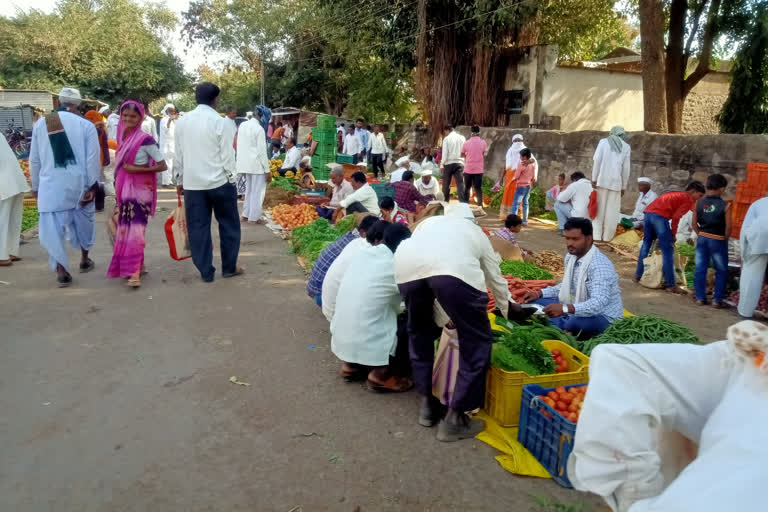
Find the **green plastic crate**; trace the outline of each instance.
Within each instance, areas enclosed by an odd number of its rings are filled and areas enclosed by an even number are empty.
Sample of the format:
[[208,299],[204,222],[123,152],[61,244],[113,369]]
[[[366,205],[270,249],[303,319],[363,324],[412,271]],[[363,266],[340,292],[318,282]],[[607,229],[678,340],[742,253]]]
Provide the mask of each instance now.
[[337,134],[335,130],[327,130],[316,128],[312,128],[312,134],[313,140],[321,144],[336,144],[337,140]]
[[317,127],[321,129],[330,130],[335,130],[336,126],[335,127],[336,121],[336,116],[326,115],[317,115]]
[[330,178],[330,169],[326,166],[321,167],[317,167],[317,168],[313,165],[312,173],[315,179],[319,181],[328,181]]
[[313,156],[311,159],[311,164],[313,169],[322,169],[329,170],[327,164],[336,162],[332,159],[329,159],[317,156]]
[[349,155],[338,153],[336,156],[336,161],[337,163],[346,164],[354,164],[354,155]]
[[314,156],[319,156],[330,161],[336,161],[336,153],[337,149],[336,145],[318,144],[315,149]]

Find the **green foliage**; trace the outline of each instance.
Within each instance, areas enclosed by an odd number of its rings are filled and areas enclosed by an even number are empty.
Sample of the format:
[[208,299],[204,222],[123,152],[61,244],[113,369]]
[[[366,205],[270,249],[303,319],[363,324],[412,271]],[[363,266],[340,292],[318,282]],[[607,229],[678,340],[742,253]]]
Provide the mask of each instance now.
[[538,187],[535,187],[531,189],[529,196],[529,216],[538,216],[542,214],[546,211],[546,194],[544,190]]
[[768,133],[768,7],[762,6],[751,21],[747,36],[736,55],[733,63],[731,83],[728,97],[718,117],[721,131],[725,133]]
[[33,206],[29,207],[23,207],[22,228],[22,232],[32,228],[33,227],[38,224],[39,214],[37,208]]
[[345,234],[355,229],[355,218],[353,215],[349,215],[344,218],[338,221],[335,227],[336,230],[340,236]]
[[180,60],[163,47],[163,35],[175,25],[175,18],[172,12],[163,7],[139,5],[132,0],[95,0],[91,2],[76,0],[62,0],[51,15],[33,10],[10,19],[0,17],[0,74],[5,87],[40,88],[56,91],[65,85],[78,87],[85,96],[92,97],[115,104],[128,97],[149,100],[183,89],[190,83],[184,72]]

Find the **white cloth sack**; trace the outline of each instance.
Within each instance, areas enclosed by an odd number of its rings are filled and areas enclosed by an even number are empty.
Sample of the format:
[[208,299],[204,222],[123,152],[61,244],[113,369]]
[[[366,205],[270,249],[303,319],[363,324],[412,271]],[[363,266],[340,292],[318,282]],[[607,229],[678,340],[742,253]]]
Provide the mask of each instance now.
[[[568,462],[569,478],[576,489],[601,494],[613,511],[644,512],[757,510],[764,499],[762,486],[768,479],[768,469],[765,465],[768,445],[761,442],[760,434],[768,423],[768,379],[750,363],[736,360],[727,342],[718,342],[705,346],[688,345],[605,345],[597,347],[591,356],[589,388],[578,423],[574,447]],[[686,443],[671,444],[675,435],[684,437],[699,445],[698,457],[682,469],[694,457]]]

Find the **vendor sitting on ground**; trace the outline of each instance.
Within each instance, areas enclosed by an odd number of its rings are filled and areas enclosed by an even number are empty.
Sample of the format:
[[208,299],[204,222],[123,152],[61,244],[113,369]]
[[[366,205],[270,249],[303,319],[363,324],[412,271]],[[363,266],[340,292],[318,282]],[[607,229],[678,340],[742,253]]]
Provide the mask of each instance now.
[[359,227],[343,235],[326,247],[319,255],[312,268],[312,272],[307,285],[307,292],[310,297],[315,300],[318,307],[322,307],[322,287],[327,271],[335,260],[349,243],[361,237],[365,239],[368,229],[378,220],[373,216],[367,216],[362,218]]
[[400,312],[401,297],[394,276],[393,254],[402,241],[412,236],[407,227],[399,224],[391,224],[385,229],[383,242],[362,250],[346,271],[337,294],[336,310],[344,313],[333,316],[331,323],[331,350],[342,362],[342,376],[348,380],[367,378],[369,390],[402,392],[410,389],[414,385],[409,377],[410,369],[408,362],[408,337],[404,331],[398,339],[397,318]]
[[443,200],[443,196],[439,186],[438,180],[433,177],[433,171],[430,169],[423,169],[419,178],[415,183],[415,185],[420,194],[431,201],[436,200],[440,201]]
[[568,254],[565,259],[565,271],[562,283],[539,291],[528,292],[523,299],[527,303],[532,302],[544,306],[544,310],[553,325],[571,332],[581,332],[586,336],[593,336],[602,332],[614,321],[623,317],[623,307],[617,274],[612,263],[593,243],[593,229],[590,219],[572,217],[565,223],[564,232]]
[[316,208],[317,214],[321,217],[331,220],[334,214],[340,207],[340,202],[354,192],[352,184],[348,181],[344,179],[344,174],[342,166],[338,164],[334,164],[331,168],[330,175],[330,185],[326,194],[330,197],[330,201],[321,205]]
[[510,214],[505,218],[505,226],[495,231],[494,235],[505,240],[513,243],[517,246],[516,234],[522,230],[522,220],[518,215]]
[[[500,259],[482,229],[476,225],[472,211],[467,203],[456,203],[447,208],[445,215],[427,218],[414,230],[413,237],[402,244],[395,255],[395,276],[406,306],[414,382],[421,397],[421,409],[418,421],[421,426],[431,427],[439,423],[437,439],[441,441],[454,441],[474,437],[484,429],[484,422],[478,419],[470,419],[466,412],[483,406],[485,395],[486,373],[490,365],[492,334],[487,310],[489,287],[503,316],[518,320],[525,317],[520,306],[512,302],[507,284],[499,269]],[[432,395],[433,366],[435,353],[434,341],[440,337],[442,327],[435,324],[433,310],[435,298],[456,325],[459,341],[460,361],[453,396],[447,412],[438,399]]]
[[639,192],[638,198],[635,204],[635,208],[631,216],[622,216],[622,224],[624,224],[625,219],[631,222],[634,228],[641,229],[643,228],[644,215],[645,209],[659,196],[651,188],[653,182],[650,178],[644,177],[640,177],[637,181],[637,188]]
[[411,213],[416,213],[418,204],[425,205],[429,202],[429,199],[421,194],[413,184],[414,176],[413,171],[408,170],[403,173],[400,181],[388,184],[388,186],[394,189],[394,200],[402,209]]
[[364,213],[368,212],[378,216],[380,212],[377,194],[367,182],[366,174],[358,171],[351,176],[351,185],[354,191],[339,202],[339,206],[345,209],[347,215],[354,213],[360,212]]
[[281,153],[281,144],[278,142],[272,142],[271,146],[272,150],[271,155],[271,160],[273,160],[280,159]]
[[401,211],[400,212],[399,206],[391,197],[385,196],[379,201],[380,213],[379,217],[380,219],[389,223],[399,223],[408,226],[409,222],[407,215]]
[[395,163],[397,167],[395,171],[393,171],[390,177],[390,183],[395,183],[401,180],[404,173],[409,170],[411,166],[410,158],[406,155],[399,158]]
[[583,218],[587,218],[590,196],[593,190],[591,181],[585,177],[584,173],[576,171],[570,177],[570,183],[566,189],[560,192],[554,202],[554,208],[558,221],[558,233],[562,234],[566,222],[570,217]]
[[360,251],[382,242],[386,228],[391,224],[378,219],[374,216],[368,215],[365,219],[372,219],[373,223],[369,220],[366,224],[367,228],[365,237],[358,238],[349,243],[329,267],[322,284],[322,311],[327,320],[331,322],[335,313],[336,302],[340,285],[351,263],[357,259]]
[[296,172],[300,166],[301,154],[298,148],[295,146],[296,142],[296,138],[288,138],[285,143],[286,151],[286,156],[282,166],[280,169],[280,174],[283,175],[287,172],[290,171]]

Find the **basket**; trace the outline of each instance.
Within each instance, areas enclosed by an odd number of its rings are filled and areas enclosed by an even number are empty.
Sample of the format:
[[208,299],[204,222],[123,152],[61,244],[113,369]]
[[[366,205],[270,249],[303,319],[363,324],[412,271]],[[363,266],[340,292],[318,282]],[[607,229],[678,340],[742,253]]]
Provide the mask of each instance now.
[[[518,440],[541,464],[559,485],[569,488],[573,487],[567,475],[567,464],[568,458],[572,451],[576,432],[576,423],[570,422],[552,408],[538,398],[539,395],[546,395],[549,391],[554,391],[554,387],[546,388],[536,384],[530,384],[523,387],[522,401],[524,405],[521,409],[518,436]],[[566,386],[568,390],[585,384]]]
[[340,153],[336,155],[336,162],[338,163],[345,164],[355,164],[354,160],[355,156],[353,155],[348,155]]
[[536,384],[555,387],[562,385],[576,384],[588,381],[588,371],[589,357],[566,344],[558,340],[546,340],[541,343],[549,351],[557,349],[568,363],[569,371],[564,373],[535,376],[529,376],[523,371],[510,372],[494,367],[489,370],[487,377],[485,403],[485,412],[492,417],[503,427],[513,427],[517,425],[520,417],[522,392],[523,386],[530,384]]
[[370,183],[370,185],[376,193],[379,200],[384,197],[394,197],[394,187],[389,187],[387,183]]
[[317,128],[324,130],[334,130],[335,133],[336,116],[322,114],[317,116]]

